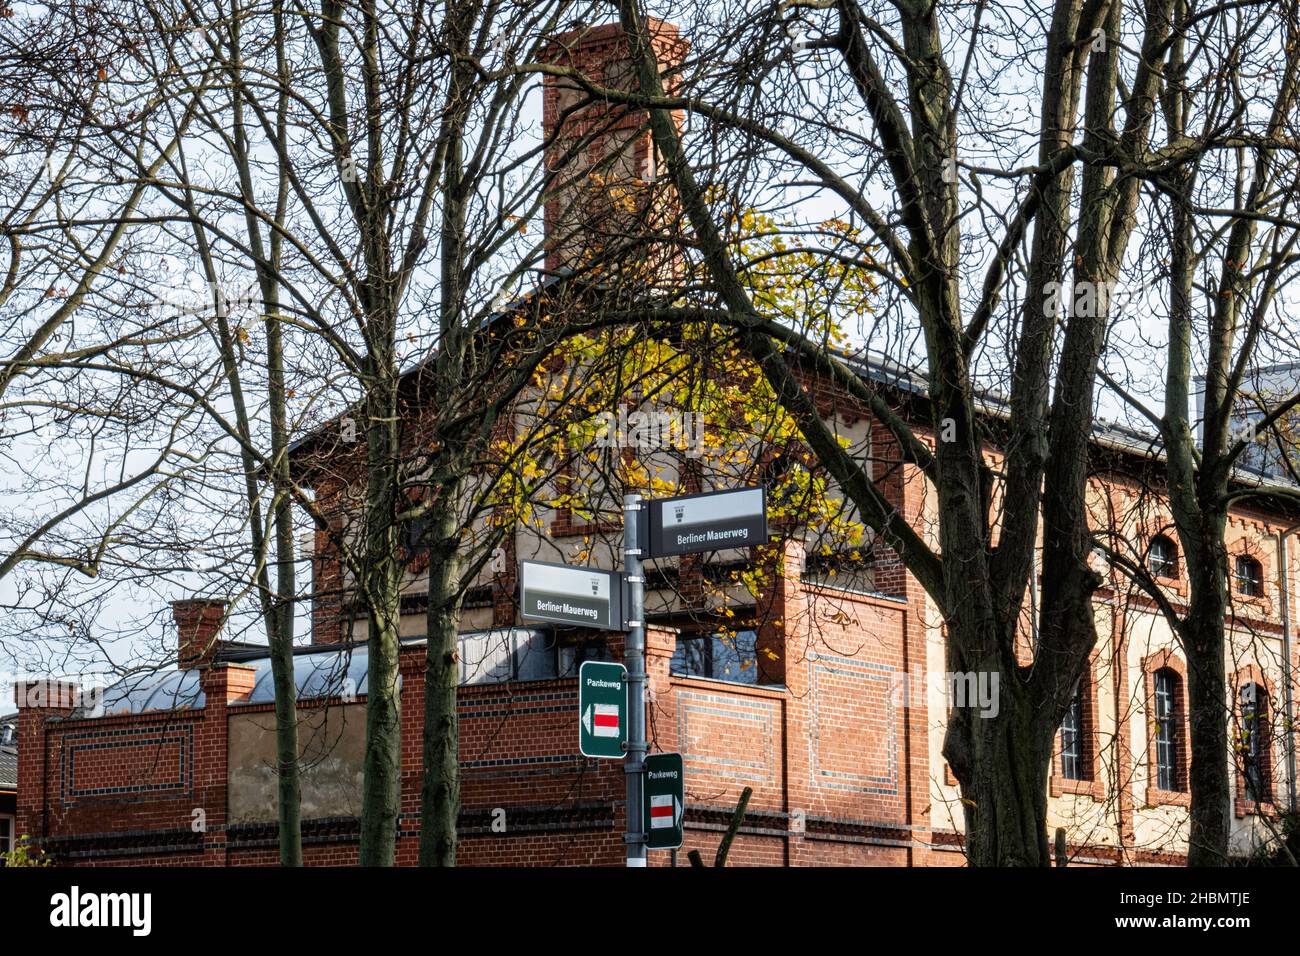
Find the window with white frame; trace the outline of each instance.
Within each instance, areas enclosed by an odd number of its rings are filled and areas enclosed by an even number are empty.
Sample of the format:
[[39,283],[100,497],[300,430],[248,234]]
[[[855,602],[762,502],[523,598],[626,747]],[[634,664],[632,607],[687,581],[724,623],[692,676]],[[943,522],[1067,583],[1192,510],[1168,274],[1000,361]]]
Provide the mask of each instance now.
[[1163,535],[1157,535],[1150,540],[1148,559],[1148,567],[1152,574],[1158,577],[1169,578],[1178,578],[1178,554],[1177,547],[1171,539]]
[[1181,692],[1179,685],[1180,679],[1176,672],[1168,668],[1162,668],[1154,674],[1155,722],[1156,727],[1155,744],[1155,767],[1156,785],[1159,789],[1172,792],[1180,789],[1180,761],[1184,759],[1180,753],[1180,717],[1179,708]]
[[1088,779],[1086,771],[1083,687],[1081,679],[1075,689],[1061,725],[1062,757],[1062,776],[1067,780],[1082,781]]
[[1237,589],[1240,594],[1250,597],[1260,597],[1264,596],[1263,571],[1260,562],[1247,555],[1237,555],[1235,563],[1235,576]]

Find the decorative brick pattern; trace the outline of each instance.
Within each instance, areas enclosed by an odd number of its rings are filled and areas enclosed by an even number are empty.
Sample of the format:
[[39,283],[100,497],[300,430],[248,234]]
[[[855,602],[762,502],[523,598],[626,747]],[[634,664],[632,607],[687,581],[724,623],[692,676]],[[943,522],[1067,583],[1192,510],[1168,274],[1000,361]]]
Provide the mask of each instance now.
[[163,729],[156,733],[143,732],[130,728],[67,735],[63,739],[63,764],[60,790],[65,804],[70,805],[83,798],[133,794],[156,794],[166,792],[190,793],[192,779],[193,726],[173,730]]
[[777,777],[773,751],[775,724],[778,716],[776,706],[771,701],[751,700],[720,693],[702,693],[677,689],[674,695],[677,702],[677,722],[678,746],[684,758],[688,781],[715,778],[744,783],[773,783]]
[[898,733],[894,710],[891,706],[891,688],[895,686],[895,669],[889,666],[820,654],[808,664],[811,689],[809,748],[809,782],[815,788],[894,794],[898,793],[897,754]]

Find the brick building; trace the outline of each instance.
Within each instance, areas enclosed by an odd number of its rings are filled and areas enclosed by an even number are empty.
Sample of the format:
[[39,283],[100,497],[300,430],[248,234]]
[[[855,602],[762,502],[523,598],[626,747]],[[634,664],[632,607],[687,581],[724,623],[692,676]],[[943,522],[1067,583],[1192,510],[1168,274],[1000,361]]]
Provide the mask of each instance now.
[[[940,753],[948,698],[941,622],[931,602],[887,547],[869,540],[867,569],[844,573],[810,555],[807,529],[781,526],[773,548],[724,551],[709,560],[659,561],[647,581],[650,749],[683,753],[687,778],[686,847],[712,851],[742,787],[755,791],[730,860],[751,865],[961,865],[960,795]],[[111,688],[97,707],[87,709],[74,689],[53,682],[20,686],[18,828],[62,862],[239,865],[276,863],[273,719],[268,662],[260,649],[222,644],[218,634],[226,611],[218,601],[177,603],[177,668]],[[519,525],[507,539],[504,569],[485,570],[462,613],[460,715],[462,783],[460,862],[467,864],[616,864],[622,860],[623,768],[578,755],[576,664],[591,657],[621,657],[620,640],[580,631],[522,626],[514,604],[516,560],[589,551],[592,564],[614,567],[614,550],[584,547],[599,530],[559,507],[545,517],[545,531]],[[1188,756],[1184,664],[1168,624],[1113,568],[1102,568],[1108,581],[1095,600],[1100,641],[1061,731],[1050,787],[1049,827],[1064,827],[1074,863],[1178,863],[1185,854]],[[1228,538],[1235,573],[1230,674],[1240,747],[1233,851],[1245,856],[1267,836],[1269,818],[1294,790],[1294,732],[1286,683],[1294,680],[1297,562],[1285,543],[1297,514],[1243,509],[1235,511]],[[366,675],[365,623],[349,610],[345,578],[323,532],[317,535],[312,645],[297,653],[304,766],[304,845],[309,864],[356,862]],[[1139,436],[1107,428],[1096,435],[1090,505],[1098,526],[1116,529],[1157,573],[1175,605],[1187,594],[1153,461]],[[398,861],[413,864],[417,856],[424,665],[421,575],[413,565],[404,602],[400,659],[403,769]],[[892,454],[893,439],[864,409],[838,395],[833,414],[838,431],[882,466],[876,477],[901,515],[927,535],[935,526],[935,500],[922,477]],[[572,60],[597,78],[623,75],[624,39],[607,26],[572,38]],[[923,384],[883,361],[859,370],[901,412],[922,421]],[[617,146],[630,176],[652,179],[653,152],[641,127],[619,120],[594,156]],[[318,503],[346,521],[347,483],[321,476],[314,482]],[[757,592],[726,585],[730,574],[758,567],[769,574]],[[566,102],[563,86],[548,80],[545,111],[552,125]],[[658,50],[669,62],[682,48],[671,26],[658,24]],[[562,234],[570,204],[547,209],[548,228]],[[1032,612],[1025,625],[1026,654],[1032,653]],[[707,597],[726,590],[726,611]]]

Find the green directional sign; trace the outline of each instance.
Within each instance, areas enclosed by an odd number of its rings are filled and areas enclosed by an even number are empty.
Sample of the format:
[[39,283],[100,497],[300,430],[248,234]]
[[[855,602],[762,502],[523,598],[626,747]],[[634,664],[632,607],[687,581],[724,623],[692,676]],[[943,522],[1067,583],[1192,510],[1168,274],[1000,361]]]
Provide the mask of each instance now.
[[618,663],[587,661],[581,664],[579,674],[579,748],[582,755],[595,758],[622,759],[626,756],[626,743],[628,739],[628,691],[625,667]]
[[681,753],[658,753],[645,756],[645,784],[643,790],[643,817],[647,830],[647,849],[679,849],[683,844],[684,796],[684,767]]

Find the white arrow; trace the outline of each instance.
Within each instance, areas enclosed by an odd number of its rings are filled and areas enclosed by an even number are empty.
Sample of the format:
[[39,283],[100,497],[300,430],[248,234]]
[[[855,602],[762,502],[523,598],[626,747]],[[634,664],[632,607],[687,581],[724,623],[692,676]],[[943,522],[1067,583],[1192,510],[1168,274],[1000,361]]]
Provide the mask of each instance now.
[[675,827],[680,827],[682,818],[683,807],[674,794],[673,798]]
[[592,714],[593,708],[590,704],[581,717],[581,721],[588,734],[592,734]]

